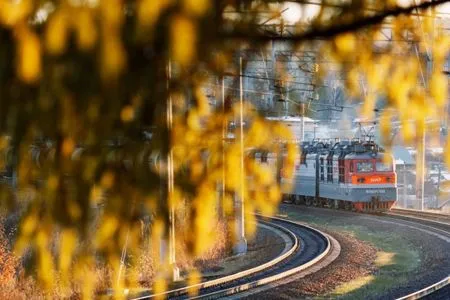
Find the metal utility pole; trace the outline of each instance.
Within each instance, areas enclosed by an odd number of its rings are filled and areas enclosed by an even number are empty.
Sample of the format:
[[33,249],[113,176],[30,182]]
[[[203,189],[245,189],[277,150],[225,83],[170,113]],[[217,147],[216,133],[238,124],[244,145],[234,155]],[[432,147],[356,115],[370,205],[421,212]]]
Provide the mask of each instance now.
[[241,186],[240,195],[235,194],[235,212],[237,233],[237,243],[234,249],[235,254],[243,254],[247,252],[247,242],[245,237],[244,208],[244,189],[245,181],[244,158],[244,130],[243,107],[243,83],[242,60],[241,55],[239,59],[240,75],[240,151],[241,149],[240,172]]
[[441,170],[442,168],[441,161],[438,165],[438,175],[437,190],[435,204],[434,208],[438,208],[439,206],[439,195],[440,191],[441,177]]
[[406,173],[406,164],[404,160],[403,163],[403,208],[407,208],[407,190]]
[[[225,146],[227,135],[227,120],[223,117],[222,130],[222,164],[223,162],[222,171],[222,189],[221,194],[222,200],[222,204],[225,197],[226,189],[226,180],[225,159]],[[222,76],[221,81],[221,88],[222,112],[223,116],[225,116],[225,109],[226,111],[225,102],[225,78],[226,77]],[[222,212],[223,207],[221,204],[219,207],[219,216],[223,216],[223,210]]]
[[171,196],[172,197],[174,189],[174,181],[173,158],[173,154],[172,147],[170,144],[170,134],[172,130],[173,120],[173,107],[172,98],[170,92],[170,86],[171,74],[172,68],[170,60],[167,66],[167,89],[168,95],[166,112],[166,116],[167,126],[169,137],[168,136],[169,141],[167,157],[167,200],[170,206],[169,211],[169,263],[172,268],[172,275],[173,281],[178,281],[180,277],[179,269],[176,264],[175,241],[176,243],[175,234],[175,209],[173,205],[169,200]]
[[422,210],[424,209],[424,185],[425,163],[425,120],[418,120],[422,124],[418,124],[417,129],[417,141],[416,164],[416,197],[419,203],[419,209]]
[[[305,108],[305,104],[303,103],[301,103],[301,130],[300,134],[301,142],[305,141],[304,140],[304,130],[305,124],[304,120]],[[315,127],[314,129],[314,139],[315,137]]]
[[[426,122],[425,118],[418,121],[417,128],[417,137],[416,172],[416,197],[419,203],[419,209],[422,210],[424,209],[424,192],[425,170],[426,132]],[[426,76],[422,75],[424,74],[421,66],[420,69],[425,90],[429,88],[429,81],[432,73],[433,65],[433,59],[431,50],[433,45],[427,45],[426,50],[427,52],[425,56],[426,64],[426,68],[425,72]],[[432,22],[433,22],[431,35],[434,35],[434,18],[432,18]],[[416,54],[419,60],[420,59],[416,44]],[[418,15],[419,21],[422,22],[422,18]],[[420,29],[423,31],[422,25],[420,22]]]
[[275,88],[276,68],[276,57],[275,42],[273,39],[271,42],[271,60],[272,66],[271,79],[269,82],[269,90],[272,90],[272,94],[270,106],[272,108],[274,107],[276,102],[274,98],[275,98]]

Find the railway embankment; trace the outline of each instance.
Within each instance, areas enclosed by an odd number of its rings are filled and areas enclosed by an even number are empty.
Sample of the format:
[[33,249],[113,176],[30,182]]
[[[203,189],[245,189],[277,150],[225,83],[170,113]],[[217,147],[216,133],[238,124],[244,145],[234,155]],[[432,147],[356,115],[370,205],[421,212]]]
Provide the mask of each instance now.
[[254,298],[292,298],[317,296],[332,297],[337,297],[345,299],[392,299],[404,296],[427,287],[445,278],[450,272],[450,232],[440,228],[435,228],[425,224],[384,216],[379,216],[350,212],[291,205],[281,205],[280,210],[280,215],[289,219],[306,223],[330,234],[338,240],[342,247],[341,256],[334,262],[320,272],[309,277],[303,278],[259,295]]

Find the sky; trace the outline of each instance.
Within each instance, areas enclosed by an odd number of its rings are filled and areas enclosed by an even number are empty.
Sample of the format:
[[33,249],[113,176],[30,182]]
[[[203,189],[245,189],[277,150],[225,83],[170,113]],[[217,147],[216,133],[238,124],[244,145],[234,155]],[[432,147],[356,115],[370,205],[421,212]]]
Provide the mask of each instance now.
[[[315,17],[319,11],[321,5],[317,5],[322,1],[317,0],[315,1],[314,0],[310,2],[316,2],[318,4],[301,4],[293,2],[288,1],[281,5],[281,11],[285,10],[282,15],[283,19],[288,23],[295,23],[301,20],[307,21]],[[437,7],[437,11],[440,17],[445,18],[450,18],[445,14],[450,14],[450,3],[445,3]],[[425,1],[413,0],[397,0],[398,5],[402,7],[407,7],[416,3],[423,2]]]

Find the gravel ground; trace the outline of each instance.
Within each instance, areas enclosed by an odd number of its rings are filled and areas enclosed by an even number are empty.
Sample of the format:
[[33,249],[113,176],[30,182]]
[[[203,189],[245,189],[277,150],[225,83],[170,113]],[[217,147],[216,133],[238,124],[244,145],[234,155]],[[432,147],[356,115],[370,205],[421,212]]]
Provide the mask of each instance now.
[[232,256],[216,262],[201,270],[204,278],[208,280],[228,275],[254,267],[258,266],[271,260],[278,256],[284,248],[285,244],[282,238],[266,228],[258,227],[258,229],[254,239],[248,241],[248,250],[245,255],[237,256]]
[[[296,221],[302,221],[325,230],[335,237],[341,244],[342,248],[341,257],[319,273],[253,297],[268,299],[280,298],[289,299],[319,297],[353,299],[390,299],[402,296],[430,285],[450,274],[450,232],[438,232],[448,237],[446,241],[429,232],[437,233],[432,229],[418,225],[423,231],[412,228],[415,224],[406,221],[377,216],[325,209],[308,208],[304,206],[282,205],[280,209],[280,215]],[[385,257],[377,262],[376,256]],[[354,281],[359,278],[363,281]]]
[[342,283],[346,282],[375,273],[377,269],[375,263],[377,249],[367,243],[361,241],[349,234],[327,230],[319,226],[314,227],[325,232],[333,236],[341,244],[341,254],[336,260],[319,272],[301,279],[248,298],[253,299],[284,299],[307,298],[330,293]]

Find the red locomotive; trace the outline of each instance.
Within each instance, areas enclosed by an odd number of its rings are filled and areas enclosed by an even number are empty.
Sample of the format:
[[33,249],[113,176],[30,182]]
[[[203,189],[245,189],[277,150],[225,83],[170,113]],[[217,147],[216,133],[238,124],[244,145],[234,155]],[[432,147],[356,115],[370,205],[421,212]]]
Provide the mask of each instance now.
[[291,194],[286,196],[293,202],[298,204],[303,203],[307,205],[324,206],[360,211],[380,211],[389,210],[397,199],[397,178],[392,156],[383,152],[377,144],[372,141],[351,140],[353,141],[324,142],[316,141],[302,143],[300,156],[296,162],[293,179],[281,179],[285,182],[290,181],[293,187]]

